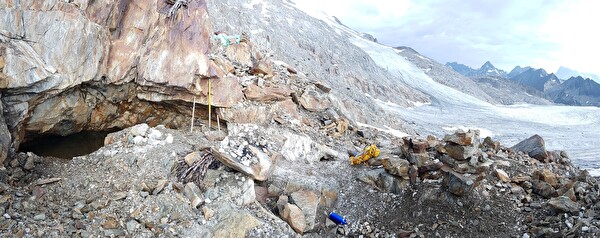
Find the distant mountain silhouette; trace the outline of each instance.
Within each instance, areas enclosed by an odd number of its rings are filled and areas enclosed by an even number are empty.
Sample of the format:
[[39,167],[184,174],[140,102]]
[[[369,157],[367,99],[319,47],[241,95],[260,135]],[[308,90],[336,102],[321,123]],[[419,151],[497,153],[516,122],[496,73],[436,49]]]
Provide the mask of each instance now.
[[529,66],[529,69],[511,78],[510,79],[524,85],[529,86],[542,92],[544,92],[551,88],[560,84],[560,80],[553,74],[549,74],[543,69],[534,69]]
[[483,77],[487,76],[498,77],[506,77],[506,72],[502,70],[498,69],[489,61],[487,61],[478,69],[474,69],[462,64],[455,62],[450,62],[445,64],[464,76],[469,77]]
[[600,106],[600,84],[590,79],[585,79],[580,76],[578,77],[572,77],[563,83],[552,88],[547,91],[546,95],[555,102],[568,105],[591,106]]
[[533,68],[529,66],[523,67],[517,66],[512,70],[510,72],[507,76],[509,79],[514,77],[530,69],[532,69]]

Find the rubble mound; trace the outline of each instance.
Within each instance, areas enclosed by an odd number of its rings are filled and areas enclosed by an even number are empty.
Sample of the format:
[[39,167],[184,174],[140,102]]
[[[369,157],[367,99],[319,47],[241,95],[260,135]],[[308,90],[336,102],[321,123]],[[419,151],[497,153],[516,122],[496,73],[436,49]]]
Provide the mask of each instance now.
[[[255,125],[230,125],[225,137],[214,141],[213,133],[187,132],[142,124],[108,135],[104,146],[94,153],[69,160],[37,156],[31,153],[21,153],[9,162],[2,174],[0,209],[2,233],[26,236],[68,237],[79,236],[152,237],[157,236],[268,237],[292,235],[343,237],[369,236],[374,237],[487,236],[592,236],[600,234],[596,212],[598,201],[598,182],[584,171],[574,168],[565,152],[547,151],[554,160],[545,162],[503,146],[487,137],[480,144],[477,131],[460,131],[441,140],[432,137],[399,139],[372,131],[372,139],[359,136],[370,132],[355,132],[341,140],[347,148],[355,148],[373,143],[381,149],[381,154],[361,165],[351,166],[348,158],[331,157],[292,156],[304,153],[320,153],[324,155],[333,151],[327,142],[321,143],[321,152],[314,138],[283,128],[262,127]],[[222,162],[224,157],[251,169],[262,166],[261,155],[266,157],[271,167],[260,181],[239,168]],[[476,150],[467,157],[453,158],[445,148],[449,146],[470,147],[477,144]],[[337,225],[326,217],[333,210],[348,220],[348,225]],[[308,148],[288,145],[291,143],[309,144]],[[355,146],[351,142],[363,141]]]

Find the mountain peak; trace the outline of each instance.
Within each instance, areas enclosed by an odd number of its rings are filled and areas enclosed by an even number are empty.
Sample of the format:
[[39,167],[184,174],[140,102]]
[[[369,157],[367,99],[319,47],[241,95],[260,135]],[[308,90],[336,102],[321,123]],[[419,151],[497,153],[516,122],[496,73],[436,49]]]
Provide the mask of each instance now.
[[484,77],[488,76],[501,77],[506,77],[506,72],[502,70],[497,69],[490,61],[486,61],[479,69],[474,69],[466,65],[455,62],[446,63],[446,66],[449,66],[457,72],[465,76],[470,77]]
[[495,68],[495,67],[490,61],[486,61],[481,67],[480,69],[487,68]]
[[532,69],[532,67],[528,66],[523,67],[519,66],[517,66],[512,70],[510,72],[507,76],[509,79],[514,77],[530,69]]
[[[553,74],[548,74],[545,70],[541,68],[537,69],[529,67],[528,66],[526,71],[525,68],[519,68],[524,71],[509,78],[512,80],[528,86],[538,90],[544,92],[553,87],[560,84],[560,80]],[[515,70],[511,71],[511,74],[515,73],[519,70],[515,69]]]
[[480,68],[480,69],[476,71],[476,76],[487,76],[502,77],[506,77],[506,72],[495,67],[490,61],[486,61]]

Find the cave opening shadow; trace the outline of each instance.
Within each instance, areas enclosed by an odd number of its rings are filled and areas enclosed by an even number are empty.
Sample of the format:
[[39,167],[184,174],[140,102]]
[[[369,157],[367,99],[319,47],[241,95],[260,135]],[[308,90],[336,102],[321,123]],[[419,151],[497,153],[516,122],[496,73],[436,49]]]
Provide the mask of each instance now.
[[43,135],[35,137],[21,144],[19,148],[19,152],[31,152],[39,156],[49,156],[66,159],[71,159],[74,157],[89,154],[104,146],[104,140],[107,135],[114,131],[84,131],[66,136],[54,135]]

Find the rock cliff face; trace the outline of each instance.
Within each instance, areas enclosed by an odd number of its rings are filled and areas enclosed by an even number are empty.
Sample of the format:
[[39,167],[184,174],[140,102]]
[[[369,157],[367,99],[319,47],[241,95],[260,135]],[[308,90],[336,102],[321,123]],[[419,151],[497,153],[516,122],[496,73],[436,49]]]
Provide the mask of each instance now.
[[[191,1],[170,19],[165,13],[171,7],[166,1],[142,0],[57,1],[20,1],[2,0],[0,4],[0,63],[0,91],[2,95],[5,120],[0,120],[0,124],[6,124],[18,146],[19,142],[30,135],[48,133],[65,135],[83,130],[101,130],[126,127],[140,122],[161,123],[177,127],[183,122],[182,113],[187,111],[195,95],[198,103],[207,105],[206,88],[208,78],[219,78],[224,75],[207,57],[212,31],[205,1]],[[227,94],[213,95],[212,104],[219,107],[230,107],[242,99],[241,87],[237,80],[224,78],[213,82],[213,90],[223,89],[233,91]],[[207,109],[199,107],[200,114]],[[5,145],[5,137],[1,141]]]

